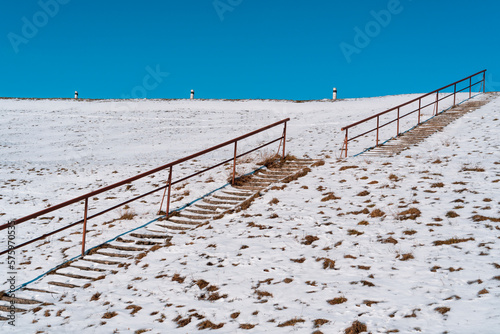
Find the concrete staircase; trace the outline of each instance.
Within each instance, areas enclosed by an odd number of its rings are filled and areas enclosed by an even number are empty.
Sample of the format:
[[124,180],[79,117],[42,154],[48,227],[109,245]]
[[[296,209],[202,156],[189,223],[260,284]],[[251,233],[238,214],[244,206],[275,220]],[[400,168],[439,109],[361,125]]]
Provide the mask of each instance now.
[[411,147],[420,143],[433,134],[440,131],[445,127],[454,121],[468,113],[477,109],[488,103],[493,99],[500,95],[497,93],[486,93],[484,98],[480,100],[470,100],[441,113],[416,127],[408,132],[404,133],[380,146],[374,148],[362,154],[365,156],[381,156],[388,157],[396,155]]
[[[248,207],[255,198],[259,196],[260,192],[279,182],[288,182],[306,174],[310,167],[321,164],[317,160],[303,159],[294,159],[260,170],[251,176],[237,182],[235,186],[228,186],[213,193],[194,204],[167,218],[161,218],[152,224],[120,237],[109,243],[93,249],[83,257],[67,263],[51,272],[41,279],[32,283],[16,292],[16,296],[20,295],[31,296],[33,299],[14,298],[15,313],[24,313],[30,311],[36,311],[46,304],[39,300],[55,300],[64,295],[70,290],[90,287],[92,283],[126,268],[152,251],[169,246],[172,239],[176,234],[195,229],[208,223],[213,223],[225,214],[239,211]],[[9,307],[13,298],[5,294],[0,294],[0,320],[8,321]]]

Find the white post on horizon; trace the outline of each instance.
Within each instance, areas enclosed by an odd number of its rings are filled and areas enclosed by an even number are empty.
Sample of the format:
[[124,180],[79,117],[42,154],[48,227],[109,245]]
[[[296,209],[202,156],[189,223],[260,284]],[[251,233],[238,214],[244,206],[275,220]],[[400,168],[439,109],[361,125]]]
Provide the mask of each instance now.
[[334,87],[333,90],[333,95],[332,99],[335,100],[337,99],[337,88]]
[[191,90],[190,99],[193,100],[194,98],[194,90]]
[[75,97],[73,98],[78,99],[78,91],[75,91]]

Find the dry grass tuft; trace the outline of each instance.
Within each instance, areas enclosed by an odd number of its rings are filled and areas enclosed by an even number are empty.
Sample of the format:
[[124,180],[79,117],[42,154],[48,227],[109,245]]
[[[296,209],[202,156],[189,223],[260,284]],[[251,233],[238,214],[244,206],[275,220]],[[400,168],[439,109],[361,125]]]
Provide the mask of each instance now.
[[328,192],[328,193],[322,195],[326,196],[322,198],[321,201],[324,202],[331,200],[335,200],[340,199],[342,198],[335,196],[336,195],[332,192]]
[[314,323],[314,328],[317,328],[325,324],[330,322],[329,320],[323,319],[316,319],[312,322]]
[[305,245],[310,245],[314,242],[320,239],[316,236],[308,235],[306,236],[305,237],[303,242],[301,243]]
[[399,254],[395,257],[398,258],[399,258],[400,261],[406,261],[411,259],[415,259],[414,258],[413,254],[409,253],[405,253],[407,254]]
[[461,238],[463,239],[457,238],[452,238],[445,240],[438,240],[433,242],[434,245],[436,246],[445,245],[449,245],[463,242],[472,241],[476,239],[472,238]]
[[459,217],[459,213],[458,215],[455,211],[448,211],[445,216],[448,218],[454,218]]
[[435,183],[431,184],[431,188],[440,188],[444,187],[444,184],[441,182],[437,183]]
[[364,232],[360,232],[354,229],[350,229],[347,231],[348,235],[352,236],[350,235],[358,236],[364,234]]
[[374,218],[379,217],[383,217],[385,214],[385,212],[384,212],[379,209],[375,209],[370,213],[370,217]]
[[357,196],[366,196],[370,194],[371,193],[365,190],[361,192],[356,195]]
[[421,216],[421,212],[419,209],[415,208],[411,207],[413,208],[409,208],[409,209],[399,213],[398,215],[398,219],[403,220],[409,220],[407,219],[415,220],[419,217]]
[[239,327],[241,329],[245,329],[247,330],[252,329],[257,325],[251,324],[240,324]]
[[385,239],[381,239],[380,242],[382,243],[386,243],[397,244],[398,242],[397,240],[392,237],[389,237]]
[[280,201],[276,198],[274,198],[268,203],[271,205],[278,204],[279,202]]
[[350,169],[355,169],[360,167],[358,166],[343,166],[338,170],[341,171],[342,171]]
[[301,263],[305,262],[306,258],[304,256],[303,258],[295,259],[290,259],[291,261],[297,263]]
[[412,235],[417,233],[417,231],[413,230],[407,230],[403,231],[403,234],[408,235]]
[[336,305],[341,304],[347,302],[347,298],[343,297],[338,297],[336,298],[332,298],[334,299],[327,300],[328,304],[332,305]]
[[450,311],[451,309],[448,307],[438,307],[434,309],[434,310],[443,315]]
[[323,261],[323,269],[335,269],[335,261],[328,258],[319,258],[315,260],[317,261],[315,262]]
[[182,284],[184,282],[185,278],[186,277],[182,277],[177,273],[172,277],[172,281],[175,281]]
[[492,222],[500,222],[500,218],[486,217],[487,216],[478,215],[474,215],[472,218],[473,221],[475,222],[479,222],[488,220]]
[[132,309],[132,312],[129,314],[133,315],[142,309],[142,307],[141,306],[133,305],[129,305],[125,308],[128,309]]
[[90,301],[95,301],[99,300],[99,299],[101,295],[102,294],[98,292],[96,293],[91,297]]
[[109,319],[115,317],[118,313],[114,311],[110,312],[106,312],[102,317],[102,319]]
[[210,283],[202,279],[196,281],[196,284],[199,288],[201,290],[210,285]]
[[302,319],[296,317],[292,319],[282,323],[278,324],[278,327],[281,327],[294,326],[298,323],[304,323],[305,321],[306,320]]
[[230,315],[231,319],[237,319],[239,317],[240,313],[241,312],[235,312]]
[[122,220],[131,220],[137,215],[134,211],[130,209],[126,209],[120,213],[120,217],[117,219]]
[[364,324],[356,320],[357,321],[354,321],[352,325],[344,330],[344,333],[347,334],[358,334],[363,332],[367,332],[367,326]]
[[360,225],[365,226],[369,225],[369,222],[365,220],[361,221],[356,225]]
[[197,326],[199,330],[210,329],[214,330],[222,328],[224,325],[224,323],[215,324],[208,320],[206,320],[201,322],[197,325]]

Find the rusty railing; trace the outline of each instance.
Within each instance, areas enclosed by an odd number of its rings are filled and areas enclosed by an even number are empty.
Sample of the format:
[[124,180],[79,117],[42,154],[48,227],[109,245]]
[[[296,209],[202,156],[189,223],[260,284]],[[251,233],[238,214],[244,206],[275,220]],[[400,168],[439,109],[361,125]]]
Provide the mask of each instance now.
[[[286,127],[290,118],[284,119],[228,141],[183,158],[105,187],[99,189],[72,199],[18,219],[13,220],[0,226],[0,231],[4,230],[38,217],[42,216],[73,204],[83,202],[84,206],[84,214],[82,219],[63,227],[15,246],[8,245],[8,249],[1,251],[0,255],[6,254],[37,241],[58,233],[77,225],[83,223],[82,244],[82,256],[85,255],[85,250],[87,226],[88,221],[127,204],[162,190],[164,191],[160,206],[160,212],[166,197],[166,214],[169,215],[170,211],[170,203],[171,187],[176,184],[230,162],[233,162],[232,179],[233,185],[236,177],[236,162],[238,158],[258,150],[279,141],[278,154],[280,150],[283,158],[285,157]],[[130,183],[164,170],[168,170],[168,179],[165,185],[159,187],[94,214],[88,216],[88,203],[90,198],[105,192]],[[173,167],[182,163],[230,145],[234,145],[234,154],[231,158],[174,181],[172,181],[173,171]],[[281,136],[268,142],[243,153],[237,154],[237,145],[239,141],[275,127],[283,124],[283,131]]]
[[[421,124],[421,110],[430,106],[435,105],[434,115],[438,115],[438,110],[439,102],[449,97],[453,96],[453,106],[457,105],[457,94],[468,89],[469,91],[469,100],[472,96],[472,88],[477,85],[481,84],[483,94],[485,91],[485,77],[486,69],[477,73],[426,94],[407,102],[377,114],[351,124],[342,128],[341,131],[345,131],[345,136],[341,151],[345,152],[345,157],[347,157],[348,149],[348,142],[376,131],[375,147],[379,146],[380,137],[379,136],[380,129],[392,123],[396,122],[396,136],[400,136],[400,120],[418,111],[417,125]],[[374,119],[376,119],[376,127],[350,138],[349,137],[349,129]],[[383,124],[380,124],[380,117],[393,111],[397,111],[396,117]],[[402,115],[400,113],[402,108],[418,101],[418,108],[415,109]],[[434,95],[436,93],[436,98],[430,103],[423,105],[422,104],[424,98]],[[453,86],[453,92],[443,97],[438,96],[443,91]],[[469,84],[465,87],[457,90],[457,84],[464,83]],[[473,83],[473,78],[482,75],[482,79]]]

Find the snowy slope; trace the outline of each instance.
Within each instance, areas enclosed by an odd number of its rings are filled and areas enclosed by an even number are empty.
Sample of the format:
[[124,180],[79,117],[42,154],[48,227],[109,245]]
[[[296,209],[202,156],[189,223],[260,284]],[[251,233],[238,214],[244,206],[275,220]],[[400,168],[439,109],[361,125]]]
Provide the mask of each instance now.
[[[342,161],[337,160],[342,139],[342,126],[413,98],[404,95],[377,98],[327,102],[296,103],[281,101],[167,101],[101,102],[2,100],[0,106],[2,132],[0,138],[2,154],[0,211],[2,223],[101,186],[152,168],[286,117],[291,117],[287,147],[289,152],[297,156],[322,157],[326,163],[282,190],[269,190],[242,214],[228,215],[206,227],[173,236],[173,246],[150,253],[137,264],[93,284],[88,289],[71,291],[48,307],[49,317],[42,313],[23,315],[14,329],[0,323],[3,329],[21,333],[37,331],[58,332],[84,331],[91,333],[128,332],[143,329],[153,333],[192,333],[203,320],[224,324],[218,333],[313,333],[315,320],[324,319],[328,322],[316,329],[326,333],[339,333],[357,319],[366,324],[371,333],[385,333],[389,331],[435,333],[496,333],[500,325],[500,280],[499,223],[487,219],[500,217],[499,99],[469,114],[419,145],[392,159],[359,156]],[[78,252],[77,246],[62,254],[59,249],[77,242],[78,238],[55,236],[48,245],[28,248],[20,260],[19,283],[28,280]],[[211,176],[220,184],[227,178],[225,171],[218,171],[185,185],[191,194],[179,204],[213,189],[213,183],[203,182]],[[157,199],[133,206],[138,215],[124,230],[154,219]],[[196,282],[202,279],[218,288],[220,299],[209,302]],[[116,235],[121,228],[109,228],[98,225],[92,233],[96,242]],[[19,240],[35,232],[33,223],[19,228]],[[228,156],[229,151],[198,162],[199,166]],[[420,212],[414,220],[400,214],[411,207]],[[81,208],[75,208],[63,221],[80,218]],[[462,238],[460,243],[436,246],[434,242]],[[185,327],[179,327],[175,319],[192,319]],[[112,319],[101,319],[110,310],[118,313]],[[55,217],[45,223],[51,229],[60,217]],[[322,269],[327,259],[334,261],[333,268]],[[358,148],[370,146],[373,138],[367,138]],[[130,305],[143,307],[131,316]],[[450,307],[444,315],[435,310],[440,307]],[[89,301],[97,292],[101,294],[99,300]],[[296,320],[295,326],[284,326],[292,319]],[[379,217],[373,213],[376,208],[384,213]],[[190,164],[182,173],[198,167]],[[1,261],[0,272],[6,270],[6,264]],[[108,199],[95,200],[105,206]],[[335,197],[323,201],[332,191]],[[120,197],[127,194],[117,193],[110,197]]]

